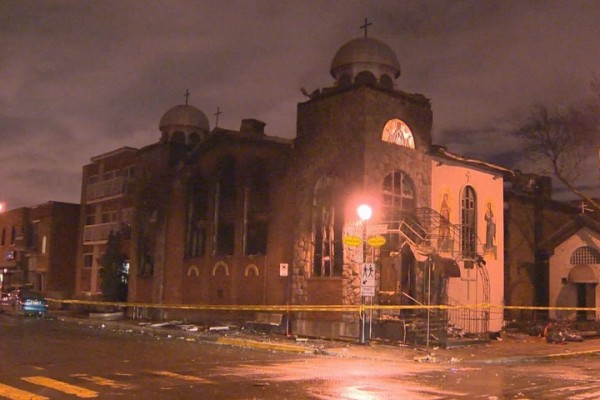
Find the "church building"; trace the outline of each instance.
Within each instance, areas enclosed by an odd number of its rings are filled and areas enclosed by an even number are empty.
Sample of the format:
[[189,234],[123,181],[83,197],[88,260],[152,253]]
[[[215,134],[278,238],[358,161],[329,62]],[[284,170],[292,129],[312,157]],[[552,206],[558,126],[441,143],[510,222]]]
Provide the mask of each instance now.
[[[460,156],[432,143],[433,112],[427,97],[402,91],[398,82],[401,72],[397,56],[387,44],[366,36],[346,42],[334,55],[331,64],[332,86],[316,90],[297,106],[297,130],[295,139],[285,139],[265,134],[265,123],[254,119],[242,119],[239,130],[211,128],[204,112],[187,103],[170,108],[159,121],[159,141],[139,149],[126,148],[118,152],[133,156],[133,162],[124,164],[129,172],[136,170],[127,205],[129,276],[128,302],[163,304],[276,305],[382,305],[368,313],[372,335],[397,336],[427,316],[471,332],[485,334],[501,330],[504,287],[503,182],[512,171],[490,163]],[[332,337],[359,337],[360,319],[356,312],[321,312],[292,312],[288,322],[293,334]],[[162,317],[205,317],[204,312],[166,309]],[[357,213],[359,205],[368,205],[373,215],[361,218]],[[418,308],[427,305],[454,305],[453,310]]]

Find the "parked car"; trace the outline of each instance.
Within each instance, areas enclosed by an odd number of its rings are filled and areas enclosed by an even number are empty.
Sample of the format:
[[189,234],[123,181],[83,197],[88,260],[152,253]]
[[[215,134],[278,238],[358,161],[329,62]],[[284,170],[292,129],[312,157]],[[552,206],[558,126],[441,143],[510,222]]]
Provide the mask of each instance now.
[[0,313],[5,311],[17,314],[28,315],[38,315],[42,316],[47,314],[48,308],[48,303],[42,294],[27,287],[12,287],[0,295]]

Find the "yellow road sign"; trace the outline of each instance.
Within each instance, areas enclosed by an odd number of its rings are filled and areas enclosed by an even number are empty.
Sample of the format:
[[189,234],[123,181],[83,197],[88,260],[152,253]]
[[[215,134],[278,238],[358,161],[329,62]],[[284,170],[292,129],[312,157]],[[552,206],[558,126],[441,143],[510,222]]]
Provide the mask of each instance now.
[[359,237],[357,236],[347,235],[343,237],[343,243],[349,246],[355,247],[361,245],[362,243],[362,239]]
[[381,236],[372,236],[367,239],[367,244],[373,247],[379,247],[383,246],[386,242],[386,241],[385,237]]

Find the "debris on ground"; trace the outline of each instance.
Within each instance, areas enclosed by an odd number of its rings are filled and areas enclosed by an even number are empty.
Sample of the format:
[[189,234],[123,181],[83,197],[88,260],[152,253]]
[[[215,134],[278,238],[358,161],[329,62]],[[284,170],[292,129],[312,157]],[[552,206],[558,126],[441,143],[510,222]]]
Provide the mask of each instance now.
[[434,356],[427,354],[429,355],[421,356],[414,356],[413,360],[416,362],[435,362],[436,360]]
[[151,327],[155,327],[172,328],[182,324],[182,321],[174,320],[173,321],[156,323],[150,325]]
[[562,324],[551,322],[546,325],[543,332],[543,335],[548,343],[561,344],[568,342],[582,342],[583,340],[582,336],[572,332],[569,327]]
[[450,336],[463,338],[468,334],[465,330],[458,326],[450,323],[447,327],[447,332]]
[[211,326],[210,328],[209,326],[209,331],[224,331],[229,330],[229,326]]
[[199,330],[199,328],[197,325],[189,324],[183,324],[178,326],[179,329],[190,332],[195,332]]

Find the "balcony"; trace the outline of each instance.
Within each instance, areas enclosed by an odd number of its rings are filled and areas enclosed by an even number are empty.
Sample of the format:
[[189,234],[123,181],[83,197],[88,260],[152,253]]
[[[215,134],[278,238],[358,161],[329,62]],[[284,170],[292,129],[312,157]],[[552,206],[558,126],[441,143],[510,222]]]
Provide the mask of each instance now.
[[88,202],[92,200],[97,200],[109,197],[114,197],[129,194],[131,190],[132,179],[120,176],[114,178],[94,183],[88,184],[86,188],[86,198]]
[[101,224],[91,225],[84,226],[84,235],[83,240],[84,244],[91,242],[106,242],[111,232],[119,232],[119,223],[115,222],[110,223],[105,223]]

